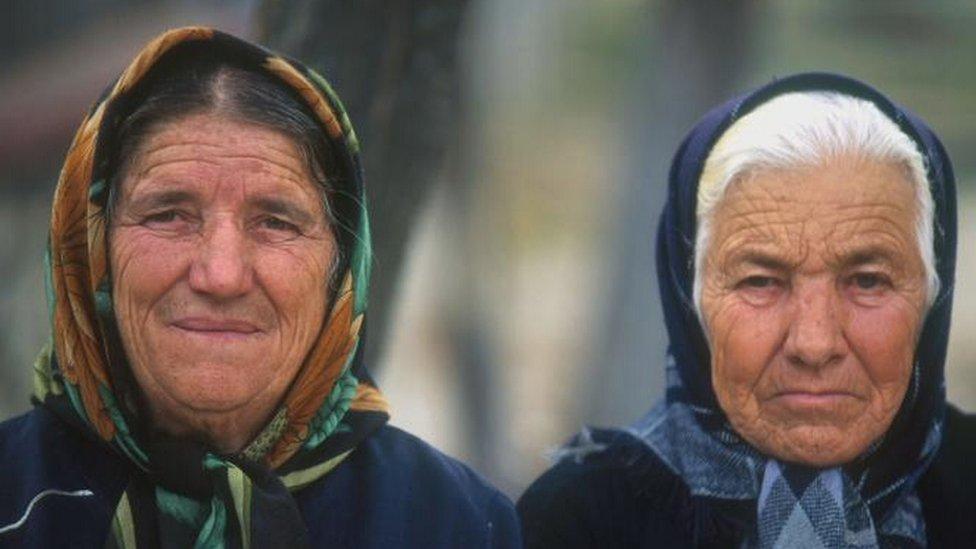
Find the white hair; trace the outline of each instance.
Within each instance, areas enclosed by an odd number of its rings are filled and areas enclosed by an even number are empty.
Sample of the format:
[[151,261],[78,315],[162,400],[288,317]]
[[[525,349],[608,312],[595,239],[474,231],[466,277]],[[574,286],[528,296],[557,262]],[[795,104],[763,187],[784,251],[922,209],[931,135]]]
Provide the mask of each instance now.
[[696,213],[697,234],[695,243],[693,300],[699,317],[703,319],[701,305],[704,259],[710,241],[712,216],[729,186],[755,171],[814,166],[841,155],[852,154],[881,162],[903,165],[916,191],[916,238],[926,277],[926,308],[930,307],[939,291],[940,283],[935,267],[934,238],[934,205],[926,174],[925,160],[915,143],[870,101],[835,92],[810,91],[783,94],[761,105],[731,125],[714,146],[705,163],[698,187]]

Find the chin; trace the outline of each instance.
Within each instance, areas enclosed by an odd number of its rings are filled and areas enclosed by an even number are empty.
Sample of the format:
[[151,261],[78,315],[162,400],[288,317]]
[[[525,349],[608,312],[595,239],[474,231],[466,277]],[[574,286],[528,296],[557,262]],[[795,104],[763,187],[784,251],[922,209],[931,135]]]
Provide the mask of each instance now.
[[224,412],[239,408],[253,401],[265,384],[256,381],[254,377],[243,375],[242,368],[226,365],[209,365],[195,367],[176,378],[171,379],[166,392],[175,400],[189,409],[199,412]]
[[778,435],[770,437],[767,448],[763,448],[763,452],[780,460],[820,468],[826,468],[844,465],[854,460],[870,445],[870,441],[862,441],[860,437],[846,430],[830,426],[816,425],[796,427]]
[[203,394],[199,390],[189,394],[174,394],[173,397],[182,406],[191,411],[201,413],[212,413],[229,412],[243,407],[249,402],[253,400],[253,394],[247,393],[225,392],[214,392]]
[[182,405],[193,412],[206,413],[213,413],[230,412],[244,407],[248,402],[252,400],[248,395],[230,394],[217,394],[203,395],[193,394],[176,398]]

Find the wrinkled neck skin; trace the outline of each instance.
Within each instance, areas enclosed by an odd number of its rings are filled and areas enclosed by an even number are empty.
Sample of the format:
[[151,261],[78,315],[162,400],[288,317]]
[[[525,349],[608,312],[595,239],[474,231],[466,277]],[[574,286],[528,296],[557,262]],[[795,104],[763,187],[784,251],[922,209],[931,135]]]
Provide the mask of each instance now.
[[251,405],[236,409],[215,411],[189,409],[179,402],[163,397],[162,401],[152,402],[143,396],[142,401],[148,409],[149,419],[153,430],[174,438],[190,440],[203,445],[221,455],[234,455],[240,453],[261,431],[271,419],[278,405],[278,399],[258,407]]

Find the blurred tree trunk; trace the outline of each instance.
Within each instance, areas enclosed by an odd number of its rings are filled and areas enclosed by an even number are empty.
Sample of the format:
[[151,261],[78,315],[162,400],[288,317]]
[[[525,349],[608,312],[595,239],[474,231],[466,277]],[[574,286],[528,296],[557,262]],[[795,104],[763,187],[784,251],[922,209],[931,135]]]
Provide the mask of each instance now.
[[630,133],[633,150],[629,152],[622,180],[630,183],[630,190],[622,193],[615,239],[608,248],[616,255],[607,259],[612,268],[601,341],[593,346],[598,354],[590,363],[590,381],[582,390],[584,419],[599,424],[617,425],[631,422],[663,396],[665,351],[667,342],[656,281],[654,246],[658,217],[665,201],[669,162],[684,134],[708,109],[729,97],[750,56],[752,15],[757,2],[748,0],[729,0],[722,2],[667,0],[648,10],[646,52],[631,104],[625,105],[623,113],[635,126]]
[[416,220],[437,180],[441,180],[448,155],[457,151],[459,128],[458,40],[466,0],[267,0],[258,7],[256,22],[259,42],[299,59],[324,74],[334,86],[348,110],[361,142],[371,216],[375,260],[370,293],[369,335],[366,341],[366,359],[375,372],[388,331],[403,261]]
[[461,74],[459,44],[468,0],[267,0],[259,8],[257,19],[259,39],[273,48],[293,56],[322,72],[333,84],[347,108],[360,137],[370,203],[375,261],[370,296],[369,335],[366,341],[366,361],[376,371],[388,335],[402,268],[415,225],[437,182],[446,182],[449,227],[445,265],[451,266],[443,292],[447,293],[445,319],[463,405],[461,441],[475,467],[490,475],[495,467],[490,450],[497,430],[492,424],[494,378],[490,366],[493,354],[484,320],[480,314],[472,265],[466,260],[472,240],[469,215],[474,209],[473,179],[468,160],[459,158],[465,118],[459,95]]

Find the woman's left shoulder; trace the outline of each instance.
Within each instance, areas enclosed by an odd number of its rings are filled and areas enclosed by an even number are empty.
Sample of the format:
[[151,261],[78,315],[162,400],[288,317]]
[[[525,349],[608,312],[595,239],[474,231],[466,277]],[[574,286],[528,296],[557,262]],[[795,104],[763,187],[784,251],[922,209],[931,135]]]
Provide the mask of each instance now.
[[976,523],[972,516],[972,509],[976,508],[976,460],[976,415],[963,412],[950,405],[947,410],[941,447],[933,463],[919,481],[918,493],[921,500],[925,517],[927,535],[932,546],[952,546],[962,540],[976,539]]
[[361,444],[350,458],[362,462],[380,476],[394,478],[413,489],[441,490],[445,496],[467,500],[476,505],[501,497],[511,506],[511,502],[478,473],[465,464],[435,448],[418,437],[396,427],[386,425]]
[[[513,504],[511,500],[468,466],[436,449],[417,437],[395,427],[384,426],[368,437],[331,473],[322,479],[320,486],[299,495],[306,513],[324,517],[336,517],[334,497],[342,500],[341,506],[350,510],[357,508],[366,514],[355,517],[359,524],[370,524],[370,529],[361,540],[358,532],[347,540],[349,546],[386,546],[389,542],[401,547],[521,547],[520,532]],[[334,540],[336,529],[329,535]]]
[[714,501],[693,497],[686,483],[666,465],[650,447],[631,432],[617,429],[586,429],[556,453],[556,463],[527,489],[517,504],[527,548],[574,547],[579,548],[733,546],[738,538]]

